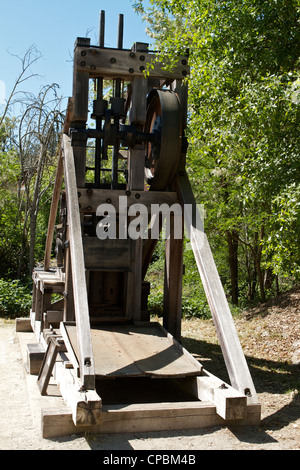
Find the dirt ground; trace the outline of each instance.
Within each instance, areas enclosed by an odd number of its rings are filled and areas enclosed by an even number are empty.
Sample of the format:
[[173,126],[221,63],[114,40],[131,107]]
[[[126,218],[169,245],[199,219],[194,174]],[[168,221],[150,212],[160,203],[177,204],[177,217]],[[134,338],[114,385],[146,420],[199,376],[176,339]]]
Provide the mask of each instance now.
[[[262,407],[262,420],[260,426],[228,428],[218,427],[180,431],[149,432],[112,435],[91,434],[87,435],[74,435],[52,439],[43,439],[41,435],[40,404],[42,398],[45,408],[52,397],[41,397],[37,389],[36,377],[26,373],[24,353],[21,343],[26,342],[26,333],[15,333],[15,321],[0,320],[0,396],[1,404],[0,427],[0,450],[149,450],[153,451],[166,450],[172,451],[227,450],[300,450],[300,402],[299,395],[300,375],[300,335],[299,312],[300,288],[296,288],[280,296],[274,301],[247,312],[234,319],[258,395],[259,401]],[[182,343],[203,365],[210,372],[228,382],[228,379],[212,321],[195,319],[182,321]]]

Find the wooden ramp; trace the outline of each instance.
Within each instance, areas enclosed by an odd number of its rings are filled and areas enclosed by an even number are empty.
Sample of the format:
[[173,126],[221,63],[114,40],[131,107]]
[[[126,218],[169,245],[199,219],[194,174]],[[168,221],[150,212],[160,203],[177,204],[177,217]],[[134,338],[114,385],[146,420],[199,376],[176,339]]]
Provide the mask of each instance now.
[[[107,326],[91,329],[92,345],[95,367],[96,378],[138,377],[182,377],[201,374],[202,367],[182,346],[157,323],[152,322],[142,326],[133,325]],[[78,357],[78,351],[76,325],[64,323],[65,332],[64,339],[76,357]]]

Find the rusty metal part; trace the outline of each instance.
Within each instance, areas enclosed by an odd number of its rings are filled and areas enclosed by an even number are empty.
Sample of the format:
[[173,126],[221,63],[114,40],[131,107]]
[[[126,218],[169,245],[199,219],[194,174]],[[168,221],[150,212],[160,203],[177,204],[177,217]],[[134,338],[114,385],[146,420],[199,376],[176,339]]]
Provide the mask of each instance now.
[[182,128],[180,102],[176,93],[169,90],[152,90],[148,97],[147,115],[146,119],[145,132],[159,135],[158,142],[149,142],[146,146],[146,154],[145,171],[151,190],[164,190],[171,183],[179,164],[181,146],[182,142]]

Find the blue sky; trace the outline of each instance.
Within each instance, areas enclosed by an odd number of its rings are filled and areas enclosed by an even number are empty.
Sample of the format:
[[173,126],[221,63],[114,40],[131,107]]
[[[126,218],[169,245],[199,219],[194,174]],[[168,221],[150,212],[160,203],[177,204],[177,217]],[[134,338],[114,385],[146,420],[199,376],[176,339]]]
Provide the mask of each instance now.
[[123,48],[130,48],[134,42],[151,42],[145,33],[146,25],[134,11],[130,0],[7,0],[1,2],[0,35],[0,102],[3,102],[3,94],[7,98],[20,71],[20,61],[10,54],[15,54],[22,57],[30,46],[34,45],[42,55],[32,68],[32,72],[39,74],[40,78],[34,78],[24,83],[23,88],[37,94],[42,85],[50,84],[54,82],[60,86],[60,95],[68,97],[72,95],[72,62],[73,48],[76,37],[91,37],[91,44],[97,44],[99,28],[99,14],[101,10],[105,10],[105,47],[117,47],[118,19],[119,14],[124,14],[124,31]]

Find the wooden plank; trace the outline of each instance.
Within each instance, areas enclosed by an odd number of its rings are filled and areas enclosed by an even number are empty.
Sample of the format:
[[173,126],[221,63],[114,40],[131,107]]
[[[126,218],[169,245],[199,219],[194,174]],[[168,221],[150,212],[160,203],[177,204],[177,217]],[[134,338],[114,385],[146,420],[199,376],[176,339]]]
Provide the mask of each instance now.
[[151,210],[151,204],[166,204],[170,206],[179,202],[176,192],[145,191],[131,190],[90,189],[80,188],[78,196],[78,200],[80,204],[80,211],[85,213],[96,212],[99,205],[104,204],[112,204],[118,213],[127,213],[130,206],[137,203],[142,204],[149,210]]
[[55,379],[59,387],[62,396],[65,402],[71,409],[73,422],[77,426],[95,425],[100,422],[102,414],[102,401],[98,394],[93,390],[80,390],[80,385],[73,369],[66,367],[65,366],[64,362],[56,362],[55,367]]
[[[150,376],[157,377],[183,377],[191,375],[199,375],[203,367],[164,330],[158,325],[153,322],[143,326],[129,325],[120,325],[112,327],[107,326],[91,330],[95,365],[95,373],[97,377],[146,377]],[[70,344],[72,345],[75,355],[77,354],[77,343],[75,326],[65,324],[65,329],[68,335]]]
[[47,389],[49,382],[50,378],[52,374],[58,351],[65,350],[63,343],[56,337],[54,338],[50,338],[46,352],[42,363],[37,382],[41,395],[47,395]]
[[72,105],[72,122],[76,122],[86,123],[88,114],[89,85],[89,69],[86,67],[79,67],[77,66],[86,61],[84,60],[81,54],[83,48],[78,46],[84,42],[85,42],[85,46],[88,48],[90,40],[87,38],[77,38],[75,45],[74,55],[73,70],[73,82]]
[[131,84],[131,104],[129,116],[131,125],[140,126],[143,130],[146,120],[147,103],[148,87],[148,82],[147,78],[143,77],[134,77]]
[[88,389],[94,389],[95,385],[94,365],[91,336],[90,328],[88,303],[85,270],[81,228],[79,211],[78,206],[78,200],[75,171],[72,148],[70,144],[70,139],[64,135],[63,138],[63,148],[66,192],[67,198],[68,220],[70,235],[70,248],[72,268],[72,274],[74,301],[77,330],[79,354],[80,374],[83,386]]
[[133,149],[129,149],[128,170],[128,190],[143,190],[144,186],[144,181],[145,175],[144,177],[145,159],[145,151],[144,146],[140,145],[136,145]]
[[[229,307],[212,254],[207,237],[203,229],[197,227],[195,220],[191,218],[187,211],[185,218],[185,223],[190,235],[190,240],[199,272],[210,308],[227,369],[232,386],[243,394],[247,394],[248,402],[257,403],[257,397],[255,389],[237,333]],[[182,204],[191,205],[196,212],[196,203],[188,177],[185,170],[180,170],[177,178],[178,194]],[[201,217],[199,213],[199,219],[201,222]]]
[[[181,416],[180,411],[175,408],[173,403],[169,404],[168,416],[162,417],[160,413],[165,404],[152,404],[152,415],[149,417],[150,410],[144,407],[139,406],[134,409],[133,405],[125,405],[117,407],[103,406],[102,411],[102,419],[100,424],[96,426],[75,426],[72,417],[72,412],[67,406],[60,409],[46,409],[42,410],[42,430],[43,438],[51,438],[85,432],[106,433],[147,432],[151,431],[195,429],[208,428],[212,426],[223,426],[232,422],[225,421],[216,413],[215,406],[208,402],[201,402],[201,405],[197,404],[197,412],[192,407],[190,415],[185,415]],[[260,410],[259,405],[247,405],[247,413],[244,419],[239,421],[238,425],[259,425],[260,421]],[[138,413],[139,407],[141,411]],[[134,419],[131,417],[135,415]]]
[[27,344],[27,349],[26,364],[29,374],[34,375],[38,375],[40,371],[44,358],[45,354],[45,350],[41,344],[39,343],[34,343],[32,344]]
[[203,369],[203,373],[198,377],[189,377],[185,380],[184,385],[181,381],[181,386],[184,386],[184,388],[195,395],[200,401],[209,401],[216,406],[216,411],[224,420],[237,420],[244,419],[246,415],[247,400],[246,396],[207,371]]
[[61,323],[59,322],[63,321],[63,310],[49,310],[44,313],[44,320],[45,328],[49,328],[49,325],[55,323]]
[[[182,303],[182,285],[183,263],[183,231],[180,239],[174,239],[174,231],[175,217],[179,217],[179,216],[171,216],[170,223],[171,229],[169,238],[165,240],[165,265],[164,300],[164,306],[163,323],[165,328],[180,342],[181,337],[181,325]],[[182,222],[182,217],[180,216],[180,223]]]
[[133,246],[133,241],[129,239],[111,239],[101,240],[97,237],[83,237],[83,244],[85,264],[86,269],[111,270],[123,271],[124,270],[129,270],[131,258],[131,250]]
[[57,168],[53,191],[51,206],[49,217],[48,225],[46,242],[44,260],[44,270],[48,272],[50,265],[50,260],[51,256],[54,233],[57,213],[59,202],[60,193],[63,180],[63,165],[61,152],[60,152],[57,165]]
[[32,332],[32,330],[31,321],[29,317],[24,317],[26,318],[16,318],[16,332]]
[[74,62],[76,70],[88,73],[93,78],[102,77],[106,79],[117,78],[122,78],[127,80],[131,80],[136,77],[144,78],[144,71],[150,63],[151,65],[149,72],[151,78],[172,79],[181,79],[188,75],[190,71],[187,61],[187,57],[180,57],[176,66],[170,71],[165,69],[165,64],[160,63],[155,59],[155,55],[147,52],[139,52],[133,53],[131,51],[111,49],[105,48],[105,49],[89,47],[77,47],[75,53]]
[[[64,343],[66,347],[70,361],[71,362],[76,373],[76,376],[79,376],[79,363],[78,358],[75,353],[73,346],[70,341],[70,339],[67,331],[66,330],[66,325],[71,325],[75,327],[76,323],[74,322],[61,322],[60,325],[60,331],[64,341]],[[77,339],[74,340],[77,341]]]

